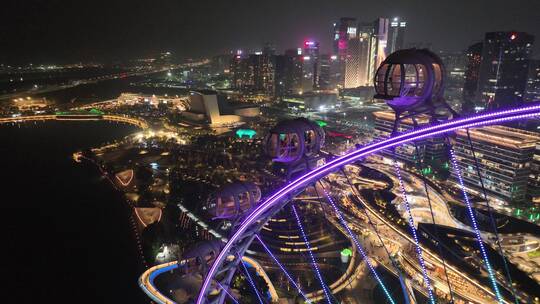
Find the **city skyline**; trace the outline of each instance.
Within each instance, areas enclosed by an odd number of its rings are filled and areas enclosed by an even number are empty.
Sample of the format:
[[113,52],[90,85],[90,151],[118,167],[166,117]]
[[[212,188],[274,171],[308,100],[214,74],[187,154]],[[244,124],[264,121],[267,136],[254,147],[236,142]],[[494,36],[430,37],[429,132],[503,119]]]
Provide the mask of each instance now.
[[[346,1],[333,2],[315,1],[296,1],[292,4],[281,1],[255,4],[248,1],[236,1],[232,3],[215,3],[208,1],[199,1],[195,3],[181,3],[168,0],[158,4],[133,3],[128,1],[77,3],[59,0],[51,2],[26,1],[22,3],[7,2],[0,14],[0,23],[4,33],[0,38],[0,44],[10,46],[0,57],[0,63],[10,64],[71,62],[84,60],[99,61],[139,58],[165,50],[171,51],[179,58],[210,56],[238,48],[261,49],[266,41],[273,42],[280,53],[289,48],[300,47],[305,38],[321,42],[321,54],[331,53],[333,24],[343,17],[352,17],[361,22],[370,22],[380,17],[400,17],[407,22],[407,34],[405,44],[430,43],[435,50],[463,51],[471,44],[482,39],[485,32],[496,31],[523,31],[540,37],[539,22],[535,15],[540,8],[540,4],[535,1],[523,1],[518,5],[509,5],[504,1],[476,1],[462,6],[455,3],[428,3],[421,1],[408,1],[397,3],[382,1],[374,3]],[[537,45],[533,51],[533,58],[539,54]]]
[[303,304],[499,304],[540,303],[540,76],[538,0],[516,1],[347,1],[179,1],[103,1],[29,0],[4,4],[0,13],[0,126],[4,175],[3,191],[5,265],[3,303],[26,303],[235,304],[274,303]]

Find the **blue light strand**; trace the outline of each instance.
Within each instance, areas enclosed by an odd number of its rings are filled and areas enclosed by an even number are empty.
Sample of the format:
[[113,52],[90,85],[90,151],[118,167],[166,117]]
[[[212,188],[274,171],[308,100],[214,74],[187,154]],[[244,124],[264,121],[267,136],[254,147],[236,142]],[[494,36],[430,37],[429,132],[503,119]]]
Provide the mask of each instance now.
[[356,236],[349,228],[341,213],[335,204],[333,200],[329,194],[321,183],[321,187],[327,198],[333,208],[339,219],[342,225],[347,231],[351,237],[358,251],[362,256],[368,267],[375,278],[380,285],[388,299],[392,304],[396,304],[390,293],[386,287],[373,266],[369,260],[368,256],[361,245]]
[[398,179],[401,192],[402,192],[403,198],[408,215],[408,220],[409,224],[415,243],[417,254],[418,259],[422,270],[425,283],[426,283],[430,301],[432,304],[436,303],[433,292],[429,277],[426,269],[422,251],[421,247],[420,247],[416,229],[414,225],[414,222],[412,214],[404,185],[399,167],[397,161],[393,160],[393,161]]
[[216,282],[220,287],[232,300],[235,304],[239,304],[239,302],[233,297],[231,293],[228,292],[220,282]]
[[264,304],[264,302],[261,297],[251,276],[243,261],[240,261],[240,265],[241,264],[243,268],[247,278],[251,286],[255,292],[258,299],[261,304]]
[[502,297],[499,290],[494,274],[485,249],[473,210],[467,192],[466,192],[460,169],[458,166],[456,157],[454,151],[451,146],[449,149],[450,152],[452,165],[457,177],[461,187],[462,192],[467,208],[469,215],[480,249],[483,258],[494,290],[497,298],[498,303],[503,303]]
[[304,240],[308,253],[310,257],[318,278],[321,284],[322,288],[327,300],[328,304],[332,304],[330,298],[326,285],[324,282],[318,266],[317,264],[314,256],[309,242],[305,233],[299,217],[295,207],[294,205],[291,205],[294,214],[296,218],[297,223]]
[[257,240],[258,240],[265,250],[279,267],[286,276],[288,279],[303,297],[306,301],[308,303],[312,303],[301,289],[296,283],[288,272],[271,251],[263,241],[260,237],[259,235],[256,235]]

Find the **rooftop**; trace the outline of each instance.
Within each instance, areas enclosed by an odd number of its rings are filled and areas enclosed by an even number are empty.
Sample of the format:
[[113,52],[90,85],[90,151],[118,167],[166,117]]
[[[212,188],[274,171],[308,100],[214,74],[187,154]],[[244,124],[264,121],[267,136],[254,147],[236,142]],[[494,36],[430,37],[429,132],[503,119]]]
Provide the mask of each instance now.
[[[499,146],[503,146],[516,149],[531,148],[535,147],[540,141],[540,134],[519,129],[502,126],[489,126],[476,129],[470,129],[470,134],[472,139],[488,142]],[[456,132],[459,136],[467,136],[466,131],[467,130],[461,129]]]

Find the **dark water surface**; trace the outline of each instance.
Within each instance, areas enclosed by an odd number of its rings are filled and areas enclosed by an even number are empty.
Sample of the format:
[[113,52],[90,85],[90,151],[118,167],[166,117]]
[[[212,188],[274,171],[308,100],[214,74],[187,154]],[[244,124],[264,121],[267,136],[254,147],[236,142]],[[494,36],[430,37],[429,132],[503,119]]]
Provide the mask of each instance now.
[[103,179],[95,167],[87,163],[78,164],[72,160],[71,154],[78,149],[95,146],[136,131],[134,127],[104,122],[43,122],[35,124],[30,123],[19,126],[0,126],[1,200],[1,264],[2,303],[150,303],[137,286],[137,278],[143,270],[134,242],[134,234],[129,221],[129,208],[118,193]]

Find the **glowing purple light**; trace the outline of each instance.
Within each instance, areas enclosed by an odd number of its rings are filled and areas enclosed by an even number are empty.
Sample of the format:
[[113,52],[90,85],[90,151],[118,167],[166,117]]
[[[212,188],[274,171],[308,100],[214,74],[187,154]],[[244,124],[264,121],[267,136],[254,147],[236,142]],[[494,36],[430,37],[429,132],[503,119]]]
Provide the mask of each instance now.
[[466,192],[460,169],[457,163],[456,157],[453,148],[449,148],[450,152],[452,165],[455,172],[458,178],[461,188],[463,195],[475,234],[487,269],[489,274],[490,279],[498,301],[500,303],[502,303],[502,299],[493,271],[486,252],[484,246],[477,223],[467,192]]
[[218,286],[226,293],[235,304],[239,304],[237,300],[227,291],[228,290],[223,287],[221,283],[217,282]]
[[389,292],[371,263],[365,251],[364,251],[357,238],[353,233],[348,226],[341,213],[335,204],[333,200],[329,194],[326,190],[321,183],[321,187],[327,198],[333,208],[339,219],[342,225],[347,231],[356,246],[357,250],[362,256],[364,261],[365,261],[374,277],[375,277],[377,281],[380,285],[389,300],[392,304],[396,304],[395,303]]
[[425,266],[425,262],[423,257],[423,253],[418,241],[417,231],[414,225],[414,222],[412,214],[404,185],[401,175],[399,167],[396,161],[394,159],[394,163],[397,177],[399,182],[399,186],[402,194],[406,209],[408,213],[408,221],[413,237],[415,241],[417,256],[422,269],[422,271],[425,283],[426,283],[430,301],[431,303],[435,304],[435,301],[432,288],[428,274]]
[[241,261],[240,264],[241,264],[243,268],[247,278],[250,284],[255,292],[258,299],[261,304],[264,304],[264,302],[261,297],[254,282],[245,265],[243,261]]
[[286,270],[283,265],[282,265],[271,251],[259,236],[260,235],[256,235],[256,237],[265,250],[279,267],[286,276],[291,283],[298,291],[303,297],[306,301],[307,303],[311,303],[311,302],[304,293],[294,280]]
[[297,223],[304,240],[307,250],[311,260],[313,266],[316,272],[318,278],[320,282],[328,304],[332,304],[327,288],[327,287],[322,278],[322,276],[319,269],[314,256],[312,252],[312,249],[305,233],[299,217],[295,207],[294,205],[291,205],[294,214],[296,218]]
[[286,185],[270,196],[247,216],[219,254],[210,268],[204,280],[196,303],[203,304],[207,293],[207,290],[216,272],[222,263],[229,254],[231,247],[241,238],[242,234],[266,212],[271,208],[296,190],[304,186],[342,166],[353,162],[374,153],[412,141],[419,140],[453,131],[462,128],[470,128],[539,116],[540,114],[540,105],[516,108],[509,110],[493,112],[450,121],[443,123],[422,128],[409,132],[366,146],[360,148],[347,154],[334,159],[330,161],[326,164],[307,173]]

